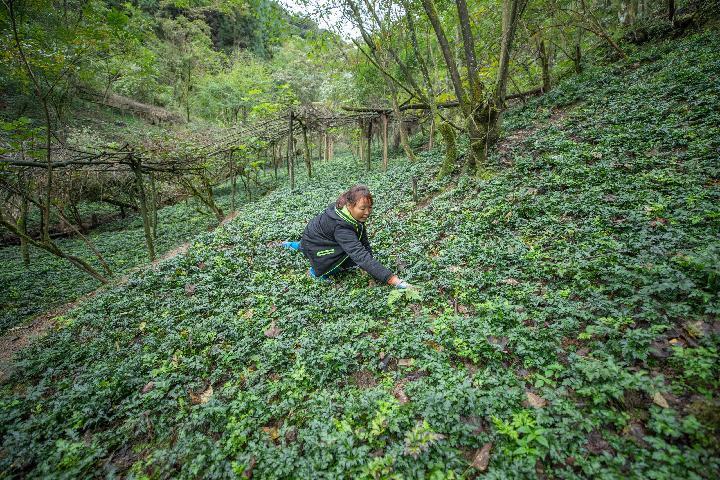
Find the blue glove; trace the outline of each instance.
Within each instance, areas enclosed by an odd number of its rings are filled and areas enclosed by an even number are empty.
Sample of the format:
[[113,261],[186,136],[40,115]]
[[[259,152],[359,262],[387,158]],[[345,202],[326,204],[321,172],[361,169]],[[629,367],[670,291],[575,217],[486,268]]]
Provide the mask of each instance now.
[[403,280],[402,280],[394,286],[398,289],[403,289],[403,290],[411,287],[411,285],[405,281]]
[[287,249],[294,250],[298,251],[300,248],[300,242],[298,241],[295,242],[291,241],[285,241],[281,243],[281,246]]

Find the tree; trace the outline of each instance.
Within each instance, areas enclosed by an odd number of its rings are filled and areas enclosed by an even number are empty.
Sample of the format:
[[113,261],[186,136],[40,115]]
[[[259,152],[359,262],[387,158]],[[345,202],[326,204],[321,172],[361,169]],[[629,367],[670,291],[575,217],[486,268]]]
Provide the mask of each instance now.
[[181,15],[174,19],[168,18],[161,19],[159,23],[162,39],[166,41],[161,46],[162,51],[160,57],[165,63],[165,67],[170,75],[175,97],[183,107],[188,122],[190,121],[191,97],[200,76],[205,72],[212,72],[217,71],[224,55],[213,50],[209,27],[202,19],[190,20]]

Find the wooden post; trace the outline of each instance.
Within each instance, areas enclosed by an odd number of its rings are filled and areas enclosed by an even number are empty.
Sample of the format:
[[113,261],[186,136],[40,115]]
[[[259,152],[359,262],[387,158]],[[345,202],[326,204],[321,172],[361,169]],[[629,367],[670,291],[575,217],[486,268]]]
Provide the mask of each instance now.
[[364,140],[365,134],[364,121],[361,119],[359,123],[360,134],[358,144],[358,155],[360,162],[360,164],[364,163]]
[[328,135],[327,131],[324,131],[323,136],[323,141],[324,153],[322,158],[326,161],[329,160],[329,154],[328,149],[329,145],[328,140]]
[[235,212],[236,206],[237,181],[235,169],[234,152],[231,151],[229,158],[230,162],[231,189],[231,211]]
[[332,160],[334,156],[334,137],[331,135],[330,134],[328,139],[329,143],[329,147],[328,150],[329,156],[328,160]]
[[367,170],[370,171],[371,169],[371,160],[372,138],[372,127],[373,119],[369,117],[368,121],[367,140],[367,156],[366,160],[367,166]]
[[151,218],[152,222],[152,228],[153,238],[157,239],[158,210],[158,197],[157,190],[154,173],[150,171],[149,175],[151,184],[151,194],[152,202],[151,200],[152,216]]
[[294,153],[293,144],[293,112],[291,109],[289,116],[289,127],[288,146],[287,157],[291,188],[292,193],[295,189],[295,177],[293,157],[293,151]]
[[307,170],[309,178],[312,178],[311,155],[311,153],[307,133],[307,128],[304,123],[301,122],[302,133],[303,137],[303,144],[304,156]]
[[276,181],[278,177],[278,167],[279,161],[277,153],[277,144],[273,142],[272,147],[272,155],[274,170],[274,175]]

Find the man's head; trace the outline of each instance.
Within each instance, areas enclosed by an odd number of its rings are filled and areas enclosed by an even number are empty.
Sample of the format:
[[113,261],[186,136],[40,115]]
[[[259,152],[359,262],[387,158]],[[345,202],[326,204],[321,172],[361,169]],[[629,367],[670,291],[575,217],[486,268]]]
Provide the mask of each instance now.
[[369,217],[372,211],[373,202],[373,198],[368,188],[363,185],[356,185],[342,194],[337,200],[336,205],[338,208],[347,207],[354,219],[361,222],[365,222]]

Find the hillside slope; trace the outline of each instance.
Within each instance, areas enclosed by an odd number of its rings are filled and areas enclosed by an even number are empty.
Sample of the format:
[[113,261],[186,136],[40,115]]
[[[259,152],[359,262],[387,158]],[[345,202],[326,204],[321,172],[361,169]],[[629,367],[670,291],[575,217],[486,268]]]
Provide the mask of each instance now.
[[[186,253],[131,278],[128,284],[102,293],[60,319],[61,327],[26,353],[16,374],[2,389],[0,467],[7,476],[64,477],[125,475],[134,478],[289,478],[463,478],[486,468],[485,478],[715,478],[720,475],[718,402],[720,177],[718,154],[720,147],[720,35],[712,32],[645,48],[623,65],[591,69],[505,118],[505,138],[484,179],[432,180],[442,157],[436,152],[422,155],[415,165],[395,161],[388,173],[367,174],[347,160],[321,165],[312,181],[301,179],[298,194],[282,187],[241,212],[234,221],[198,238]],[[400,294],[355,271],[328,285],[310,281],[303,256],[279,249],[272,242],[299,237],[306,222],[350,184],[366,182],[376,195],[376,211],[368,226],[378,258],[420,288],[418,294]],[[422,201],[415,205],[410,196],[410,178],[419,176]]]

